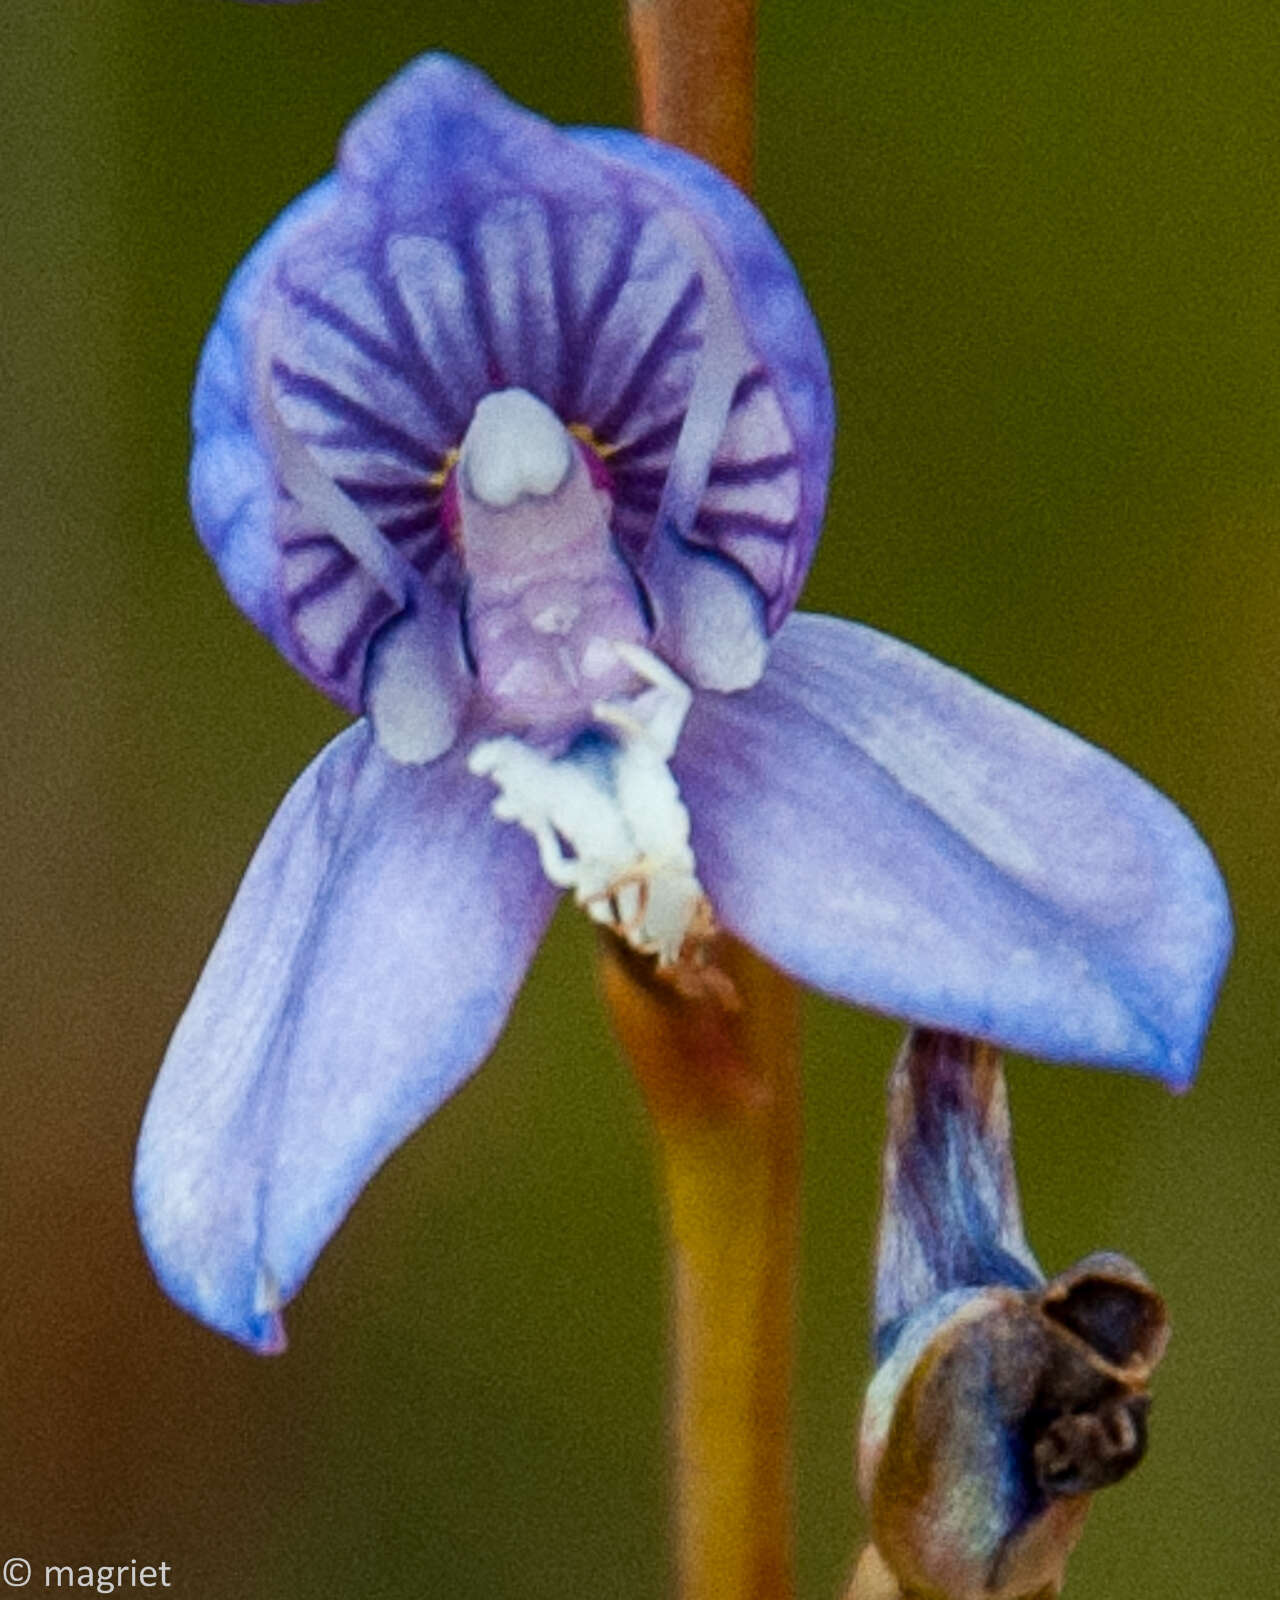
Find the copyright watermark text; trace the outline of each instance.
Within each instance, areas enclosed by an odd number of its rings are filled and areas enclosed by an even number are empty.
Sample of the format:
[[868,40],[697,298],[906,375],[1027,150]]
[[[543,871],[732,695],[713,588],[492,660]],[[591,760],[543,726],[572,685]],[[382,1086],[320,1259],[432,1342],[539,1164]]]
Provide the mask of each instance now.
[[31,1586],[47,1590],[82,1589],[105,1595],[128,1589],[171,1587],[170,1563],[141,1564],[136,1560],[121,1564],[96,1566],[46,1565],[43,1569],[43,1584],[38,1572],[25,1557],[10,1556],[0,1569],[5,1584],[10,1588],[25,1588]]

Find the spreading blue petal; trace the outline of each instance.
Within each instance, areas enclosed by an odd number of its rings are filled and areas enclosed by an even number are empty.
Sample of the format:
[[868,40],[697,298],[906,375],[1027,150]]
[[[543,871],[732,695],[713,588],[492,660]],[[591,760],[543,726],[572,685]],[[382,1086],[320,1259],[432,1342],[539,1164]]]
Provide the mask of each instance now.
[[[688,556],[708,589],[705,550],[732,570],[720,588],[737,628],[775,629],[794,602],[817,536],[830,457],[832,404],[822,345],[789,262],[752,205],[701,164],[632,136],[562,131],[507,101],[472,67],[435,55],[408,66],[350,125],[335,173],[286,212],[237,273],[210,337],[196,386],[192,502],[202,536],[236,600],[315,684],[352,709],[361,707],[366,655],[376,633],[411,600],[425,616],[424,588],[456,600],[466,579],[447,525],[447,471],[481,397],[506,386],[529,390],[593,445],[609,481],[615,538],[676,634],[673,651],[697,678],[708,649],[706,628],[681,652],[684,621],[670,578]],[[727,662],[709,662],[704,681],[728,684],[760,656],[739,648]],[[650,559],[661,540],[675,547],[668,561]]]
[[1190,1080],[1231,940],[1225,888],[1207,849],[1177,808],[1110,756],[900,642],[849,622],[796,615],[779,632],[762,682],[740,695],[698,695],[673,764],[688,806],[700,874],[722,922],[787,972],[854,1003],[1042,1056],[1135,1068],[1181,1088]]
[[143,1123],[134,1191],[142,1235],[158,1277],[175,1300],[208,1323],[255,1348],[269,1350],[283,1343],[278,1309],[291,1297],[363,1185],[391,1151],[460,1084],[491,1048],[555,903],[529,838],[490,816],[488,794],[455,756],[426,767],[401,767],[384,758],[362,722],[345,732],[323,752],[292,788],[256,854],[165,1060]]

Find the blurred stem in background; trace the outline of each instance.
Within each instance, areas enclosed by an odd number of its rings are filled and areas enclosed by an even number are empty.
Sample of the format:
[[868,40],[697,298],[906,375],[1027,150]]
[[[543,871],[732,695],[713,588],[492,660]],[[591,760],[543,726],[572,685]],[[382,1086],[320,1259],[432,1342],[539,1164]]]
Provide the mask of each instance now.
[[642,128],[647,134],[684,148],[719,168],[747,193],[753,182],[756,0],[629,0],[629,18],[639,93]]

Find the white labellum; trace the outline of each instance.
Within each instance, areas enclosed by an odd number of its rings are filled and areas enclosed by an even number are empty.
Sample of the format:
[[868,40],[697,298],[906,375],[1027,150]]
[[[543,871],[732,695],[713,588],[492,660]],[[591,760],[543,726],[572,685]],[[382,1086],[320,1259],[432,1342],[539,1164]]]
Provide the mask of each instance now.
[[468,759],[471,772],[491,779],[500,791],[493,805],[494,816],[523,826],[537,843],[543,869],[551,883],[570,890],[593,919],[613,928],[636,950],[656,956],[660,966],[675,965],[688,936],[705,917],[706,903],[689,840],[689,818],[668,764],[692,700],[689,687],[648,650],[622,643],[613,646],[619,656],[649,687],[628,700],[599,702],[591,710],[599,735],[579,740],[566,754],[554,758],[511,736],[478,743]]

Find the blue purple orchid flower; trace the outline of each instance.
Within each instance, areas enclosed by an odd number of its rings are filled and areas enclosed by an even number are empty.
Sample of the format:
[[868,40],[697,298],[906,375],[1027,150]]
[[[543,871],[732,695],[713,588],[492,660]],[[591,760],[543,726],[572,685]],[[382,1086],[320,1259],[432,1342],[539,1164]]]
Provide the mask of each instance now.
[[196,384],[191,494],[197,528],[232,597],[296,668],[358,718],[294,784],[256,853],[165,1060],[142,1127],[135,1186],[142,1236],[161,1282],[181,1306],[256,1350],[282,1346],[281,1310],[373,1171],[477,1067],[493,1045],[562,890],[658,964],[674,967],[720,926],[799,979],[850,1002],[1038,1055],[1131,1068],[1180,1086],[1190,1081],[1231,936],[1225,892],[1208,850],[1172,804],[1108,755],[905,645],[848,621],[793,612],[821,524],[834,428],[822,340],[789,261],[758,211],[725,180],[692,157],[625,131],[557,128],[510,103],[468,65],[435,55],[412,64],[352,122],[334,172],[284,212],[235,274],[205,348]]

